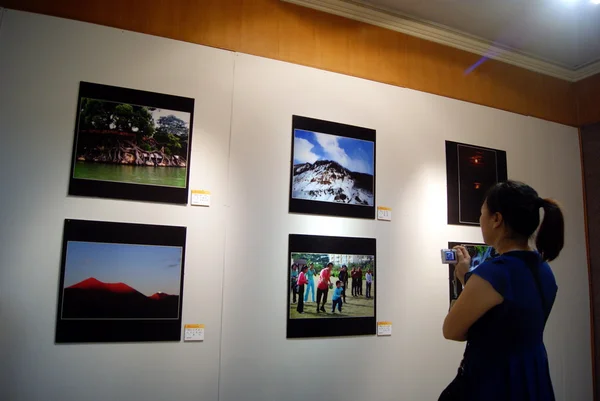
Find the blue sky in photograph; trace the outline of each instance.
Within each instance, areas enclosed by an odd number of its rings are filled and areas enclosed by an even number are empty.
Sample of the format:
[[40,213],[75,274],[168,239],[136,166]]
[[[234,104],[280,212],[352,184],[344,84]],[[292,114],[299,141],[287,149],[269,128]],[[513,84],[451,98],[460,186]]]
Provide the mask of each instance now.
[[181,264],[182,248],[161,246],[87,242],[68,241],[67,251],[64,288],[68,287],[92,277],[106,283],[116,283],[121,282],[126,284],[147,296],[151,296],[159,291],[173,295],[179,295],[180,290]]
[[309,163],[313,163],[319,160],[331,160],[336,162],[351,171],[373,175],[374,169],[374,142],[361,140],[357,139],[296,129],[294,132],[294,164]]

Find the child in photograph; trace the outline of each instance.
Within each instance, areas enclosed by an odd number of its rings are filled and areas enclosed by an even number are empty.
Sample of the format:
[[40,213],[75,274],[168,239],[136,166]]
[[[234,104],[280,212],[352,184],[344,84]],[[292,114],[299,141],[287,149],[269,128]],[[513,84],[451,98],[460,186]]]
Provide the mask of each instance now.
[[312,262],[306,273],[306,277],[308,281],[307,287],[304,296],[304,302],[306,303],[308,299],[308,295],[310,291],[312,296],[312,301],[314,304],[315,300],[315,293],[314,276],[316,276],[317,275]]
[[372,281],[373,279],[371,270],[367,270],[366,277],[365,275],[366,281],[366,298],[371,298],[371,291]]
[[303,313],[304,303],[304,293],[305,285],[309,283],[306,274],[308,267],[303,264],[297,281],[298,289],[298,301],[297,310],[299,313]]
[[[321,312],[326,312],[325,307],[326,302],[330,283],[331,273],[334,264],[330,262],[320,273],[319,281],[317,287],[317,313]],[[319,305],[321,304],[321,300],[322,298],[322,304],[320,308]]]
[[342,283],[339,279],[336,282],[336,287],[334,290],[332,297],[332,313],[335,313],[335,308],[337,304],[337,306],[340,313],[342,312],[342,296],[343,290]]
[[290,285],[290,289],[293,295],[293,303],[296,303],[297,291],[298,290],[297,285],[298,273],[299,275],[298,268],[298,264],[294,263],[291,268]]

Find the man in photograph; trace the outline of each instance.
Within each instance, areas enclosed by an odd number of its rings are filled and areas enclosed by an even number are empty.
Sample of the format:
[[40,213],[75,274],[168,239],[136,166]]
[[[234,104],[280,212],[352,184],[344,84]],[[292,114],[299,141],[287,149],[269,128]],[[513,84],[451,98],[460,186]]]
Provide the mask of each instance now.
[[[333,268],[333,263],[329,262],[326,267],[320,272],[320,276],[319,281],[317,287],[317,313],[322,312],[326,312],[325,308],[325,304],[327,300],[328,293],[330,282],[331,272]],[[322,302],[323,300],[321,307],[319,307],[322,298]]]
[[342,265],[342,267],[339,273],[339,279],[342,284],[342,297],[343,303],[346,303],[346,288],[348,284],[348,274],[347,267],[346,265]]

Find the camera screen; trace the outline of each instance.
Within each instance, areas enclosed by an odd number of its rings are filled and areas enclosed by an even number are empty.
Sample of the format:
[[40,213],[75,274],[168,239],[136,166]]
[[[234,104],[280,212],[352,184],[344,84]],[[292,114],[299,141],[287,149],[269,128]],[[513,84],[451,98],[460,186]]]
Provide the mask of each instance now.
[[454,252],[450,251],[446,251],[445,254],[445,258],[450,261],[455,260],[455,256]]

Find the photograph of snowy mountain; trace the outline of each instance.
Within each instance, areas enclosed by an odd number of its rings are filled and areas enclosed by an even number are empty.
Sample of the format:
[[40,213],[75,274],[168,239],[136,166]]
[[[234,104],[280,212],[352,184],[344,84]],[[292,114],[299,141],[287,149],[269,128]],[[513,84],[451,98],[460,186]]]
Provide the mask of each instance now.
[[[356,216],[356,212],[345,212],[341,209],[333,210],[338,205],[350,206],[350,208],[367,208],[366,213],[370,213],[369,208],[374,208],[375,202],[375,150],[374,131],[362,128],[317,120],[301,118],[302,124],[294,124],[291,184],[291,199],[303,201],[313,202],[313,209],[305,212],[321,214],[346,215],[353,217],[367,217],[365,216]],[[328,207],[322,203],[333,204]]]
[[293,198],[373,206],[373,142],[296,129],[294,137],[294,174],[292,194]]
[[185,227],[179,227],[71,220],[66,219],[57,316],[57,342],[94,342],[174,340],[180,338],[185,235]]

